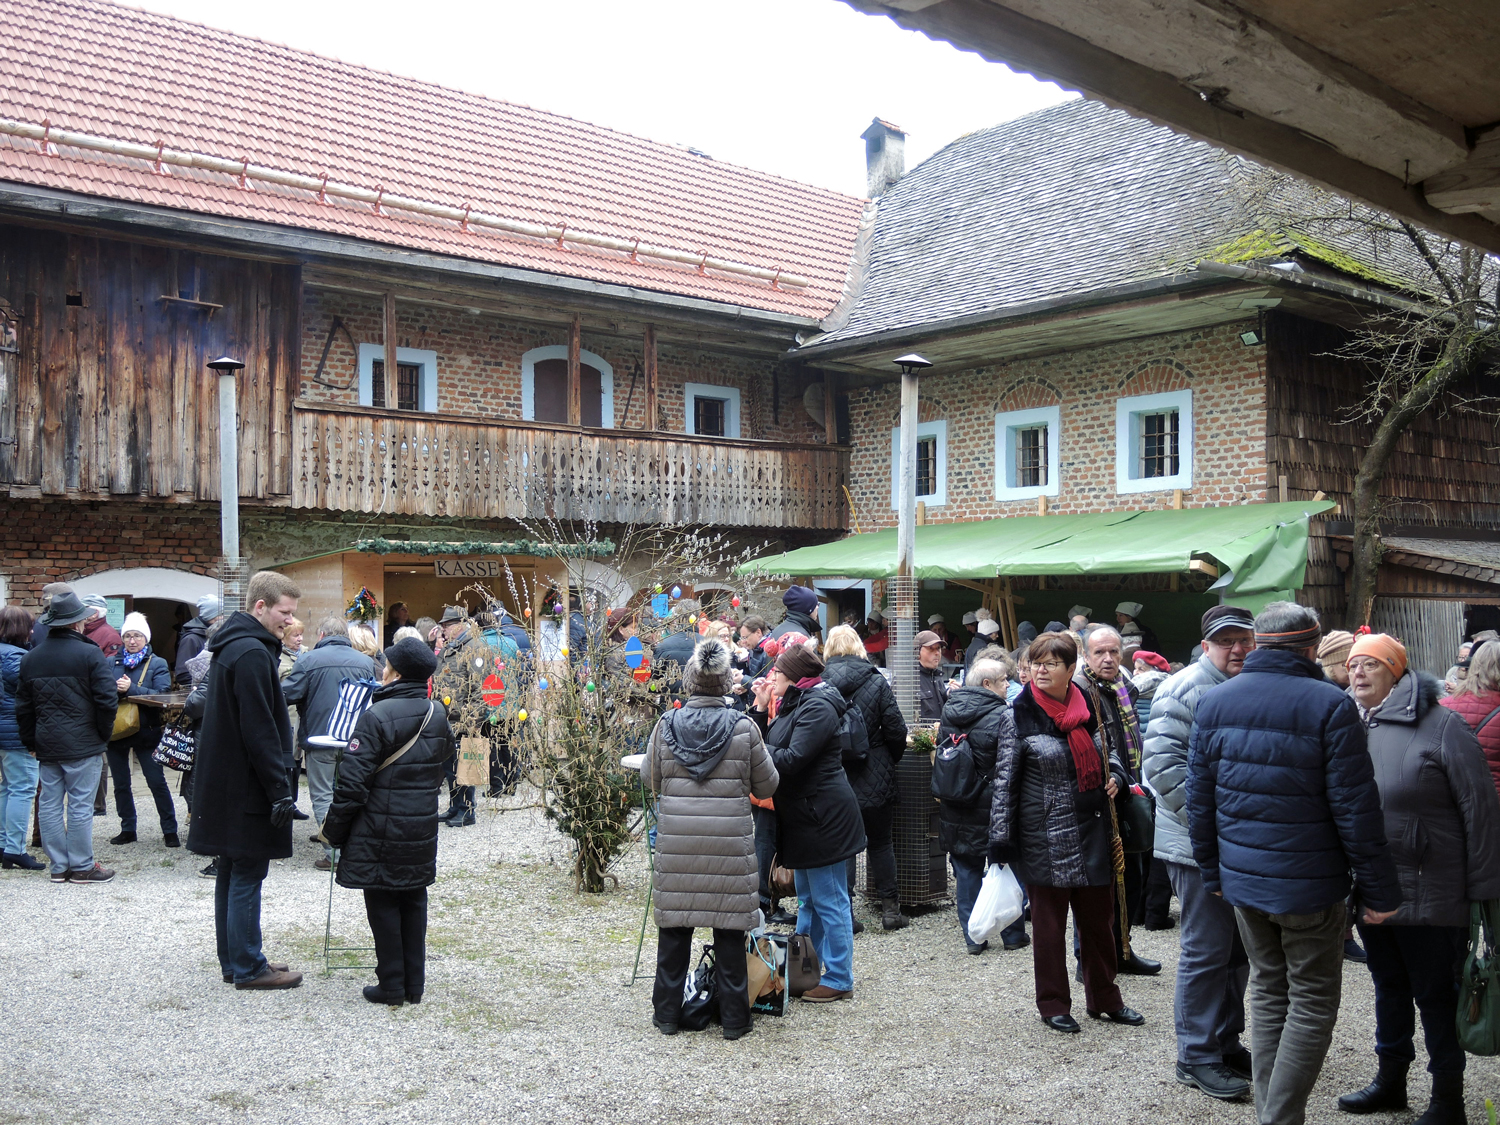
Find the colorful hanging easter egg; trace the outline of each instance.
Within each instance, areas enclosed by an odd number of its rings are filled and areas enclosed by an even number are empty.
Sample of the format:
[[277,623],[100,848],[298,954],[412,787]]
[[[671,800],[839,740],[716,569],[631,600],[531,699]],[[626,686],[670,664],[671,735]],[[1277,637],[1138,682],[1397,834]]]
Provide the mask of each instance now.
[[543,678],[538,681],[538,686],[539,690],[547,690],[549,686],[548,679]]
[[696,624],[697,620],[696,615],[690,615],[688,620],[690,625]]
[[524,608],[524,616],[529,619],[532,615],[532,610],[529,606]]
[[741,599],[737,596],[731,598],[731,606],[738,609],[741,605]]
[[442,698],[445,706],[451,706],[451,697],[446,696]]
[[681,598],[682,594],[680,586],[674,586],[671,591],[671,597],[675,599]]
[[594,681],[590,680],[585,683],[585,690],[588,692],[593,692],[597,689]]
[[659,594],[663,593],[663,587],[661,584],[657,584],[654,588],[654,593]]
[[680,709],[683,705],[681,700],[673,700],[673,709]]
[[517,720],[524,723],[528,718],[528,713],[524,708],[517,713]]
[[561,615],[564,611],[564,607],[561,602],[554,604],[553,609],[554,615]]
[[633,669],[637,669],[641,667],[644,661],[644,647],[639,637],[631,637],[626,641],[623,651],[626,664]]

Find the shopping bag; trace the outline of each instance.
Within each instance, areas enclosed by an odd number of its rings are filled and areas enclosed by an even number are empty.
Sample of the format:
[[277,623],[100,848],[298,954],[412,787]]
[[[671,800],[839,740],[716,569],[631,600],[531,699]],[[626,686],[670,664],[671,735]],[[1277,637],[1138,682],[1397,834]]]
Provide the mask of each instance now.
[[490,743],[488,739],[475,736],[465,736],[461,739],[456,770],[456,784],[462,786],[487,786],[489,779],[489,767]]
[[195,759],[196,735],[191,726],[184,722],[169,723],[163,731],[157,746],[152,753],[153,761],[177,771],[191,770]]
[[376,679],[365,678],[346,680],[340,683],[338,696],[326,736],[340,742],[348,742],[358,719],[373,701],[373,694],[380,684]]
[[1500,1055],[1500,944],[1500,900],[1471,903],[1471,922],[1469,944],[1460,982],[1461,989],[1457,1014],[1457,1037],[1464,1050],[1479,1057]]
[[985,875],[967,925],[970,942],[983,943],[1020,918],[1023,912],[1023,891],[1009,867],[991,863]]
[[697,967],[687,978],[685,983],[684,1000],[678,1022],[681,1029],[691,1031],[701,1031],[719,1019],[719,1005],[715,955],[712,945],[706,945]]
[[[789,935],[767,934],[758,938],[747,934],[747,970],[750,980],[751,1012],[784,1017],[787,1011],[789,992],[786,979],[787,967],[787,942]],[[755,983],[758,978],[761,982],[758,990]]]

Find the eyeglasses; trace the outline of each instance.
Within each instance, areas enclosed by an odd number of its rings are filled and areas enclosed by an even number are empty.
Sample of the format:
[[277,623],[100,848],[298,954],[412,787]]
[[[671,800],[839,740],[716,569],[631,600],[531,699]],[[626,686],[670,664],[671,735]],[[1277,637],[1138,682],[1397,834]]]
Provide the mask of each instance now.
[[1067,665],[1059,661],[1042,661],[1040,662],[1032,662],[1030,666],[1033,670],[1039,670],[1052,672],[1066,668]]
[[1209,638],[1208,643],[1216,648],[1230,650],[1239,649],[1243,651],[1251,651],[1256,647],[1253,637],[1248,638],[1238,638],[1231,640],[1222,640]]
[[1348,662],[1347,667],[1350,672],[1362,672],[1367,674],[1377,672],[1387,666],[1380,662],[1366,658],[1357,658]]

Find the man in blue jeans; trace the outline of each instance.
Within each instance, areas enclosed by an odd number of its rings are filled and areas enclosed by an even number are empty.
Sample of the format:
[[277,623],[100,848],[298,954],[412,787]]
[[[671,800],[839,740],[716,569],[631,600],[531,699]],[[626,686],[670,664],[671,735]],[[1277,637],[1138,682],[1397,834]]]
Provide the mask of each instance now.
[[246,591],[247,610],[232,614],[207,645],[213,657],[207,676],[207,694],[194,767],[193,813],[187,846],[197,854],[218,857],[215,893],[216,944],[223,979],[241,989],[266,990],[298,986],[303,976],[263,957],[260,919],[261,889],[270,860],[293,855],[291,825],[295,802],[286,765],[292,747],[289,717],[277,672],[284,630],[295,613],[299,589],[285,576],[269,570],[253,574]]
[[1206,694],[1242,672],[1247,655],[1254,650],[1254,623],[1250,611],[1223,604],[1209,608],[1201,619],[1202,652],[1197,660],[1161,683],[1154,692],[1144,742],[1143,776],[1157,796],[1154,855],[1165,862],[1173,891],[1181,903],[1181,939],[1175,986],[1174,1009],[1177,1046],[1176,1080],[1220,1100],[1236,1100],[1250,1091],[1252,1061],[1240,1038],[1245,1028],[1244,999],[1250,969],[1231,904],[1207,891],[1193,853],[1187,822],[1188,747],[1196,709]]
[[38,623],[47,630],[46,637],[21,660],[16,705],[16,719],[22,744],[39,760],[40,785],[38,818],[44,849],[50,860],[52,882],[84,884],[109,881],[116,873],[96,863],[91,845],[94,802],[115,717],[118,693],[110,661],[82,632],[96,612],[70,591],[56,594]]
[[1345,901],[1353,883],[1366,925],[1382,924],[1401,904],[1400,887],[1384,833],[1384,818],[1364,728],[1353,700],[1325,679],[1315,657],[1322,630],[1315,610],[1289,602],[1271,602],[1254,620],[1255,650],[1245,657],[1241,674],[1207,692],[1199,703],[1189,743],[1186,803],[1192,847],[1205,890],[1232,905],[1251,968],[1249,985],[1254,1101],[1260,1125],[1303,1125],[1308,1098],[1328,1052],[1341,998]]

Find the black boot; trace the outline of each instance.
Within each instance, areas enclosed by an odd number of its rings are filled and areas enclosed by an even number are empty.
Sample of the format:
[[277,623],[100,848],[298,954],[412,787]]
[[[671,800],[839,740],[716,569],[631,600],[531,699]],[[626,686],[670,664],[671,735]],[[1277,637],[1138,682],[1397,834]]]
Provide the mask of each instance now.
[[1463,1088],[1463,1073],[1433,1075],[1432,1097],[1427,1109],[1412,1125],[1467,1125]]
[[1377,1076],[1371,1083],[1361,1090],[1338,1098],[1338,1105],[1341,1110],[1351,1113],[1362,1114],[1391,1110],[1403,1110],[1407,1108],[1407,1072],[1409,1064],[1380,1058]]
[[882,898],[882,927],[888,931],[903,929],[910,925],[910,919],[903,915],[900,910],[899,900],[895,898]]

